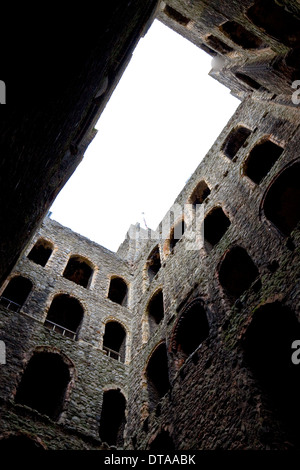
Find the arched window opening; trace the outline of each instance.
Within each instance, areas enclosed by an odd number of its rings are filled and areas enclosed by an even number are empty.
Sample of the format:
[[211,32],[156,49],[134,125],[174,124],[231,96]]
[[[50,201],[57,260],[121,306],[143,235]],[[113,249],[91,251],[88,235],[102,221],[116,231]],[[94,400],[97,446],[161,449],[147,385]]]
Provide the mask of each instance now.
[[175,225],[172,229],[170,235],[170,239],[169,243],[170,251],[171,253],[173,251],[176,245],[183,235],[185,230],[185,222],[182,220],[175,224]]
[[155,350],[152,354],[147,366],[146,373],[147,383],[149,402],[149,407],[150,411],[154,409],[163,396],[166,394],[170,387],[168,367],[168,363],[167,352],[165,343],[161,343]]
[[235,73],[236,78],[244,83],[251,88],[255,90],[261,89],[262,85],[252,78],[245,74],[240,72],[236,72],[238,73]]
[[222,261],[219,271],[219,279],[220,283],[227,294],[234,299],[236,299],[242,295],[252,285],[259,275],[258,269],[244,248],[237,246],[235,246],[228,251]]
[[7,286],[3,292],[0,299],[0,303],[4,306],[15,312],[19,312],[26,300],[33,286],[32,282],[28,279],[21,276],[14,276],[9,282]]
[[54,420],[58,419],[62,411],[67,387],[70,381],[70,373],[67,365],[59,354],[46,352],[40,352],[33,355],[28,364],[17,391],[15,399],[16,403],[22,404],[38,411],[39,413],[44,414]]
[[221,207],[216,207],[210,211],[208,215],[204,218],[204,235],[205,247],[209,250],[213,248],[221,239],[229,227],[231,223],[229,219],[225,214]]
[[104,391],[102,408],[100,422],[99,433],[100,439],[110,445],[113,445],[121,447],[123,444],[123,438],[124,430],[126,422],[125,414],[126,406],[126,402],[125,398],[122,393],[118,390],[109,390],[105,392]]
[[199,347],[208,336],[210,328],[205,309],[204,309],[202,301],[198,300],[188,305],[180,316],[175,329],[174,338],[172,348],[179,361],[179,365]]
[[64,271],[63,276],[69,280],[77,284],[86,288],[88,287],[93,271],[91,267],[84,259],[78,256],[72,256],[69,260],[67,265]]
[[293,351],[291,347],[294,340],[300,340],[300,325],[293,312],[278,302],[274,302],[262,306],[256,309],[251,322],[243,338],[244,359],[247,366],[251,371],[263,396],[263,402],[274,414],[280,424],[280,428],[284,433],[283,442],[289,442],[299,447],[300,441],[299,423],[300,417],[299,395],[300,379],[298,365],[293,364],[291,358]]
[[150,283],[151,282],[161,268],[161,262],[160,257],[159,246],[157,245],[152,251],[149,256],[147,262],[147,272]]
[[248,9],[247,14],[248,18],[257,26],[270,36],[281,42],[289,47],[293,47],[300,43],[300,20],[285,8],[285,5],[280,5],[276,0],[258,0]]
[[243,126],[239,126],[236,128],[232,129],[228,136],[227,137],[223,145],[222,150],[226,156],[232,160],[233,160],[235,156],[239,150],[244,144],[251,133],[252,131],[249,129]]
[[44,325],[48,328],[61,334],[67,337],[72,339],[76,339],[80,327],[82,322],[83,318],[84,311],[80,303],[77,299],[66,294],[59,294],[54,298],[48,311],[47,317]]
[[234,21],[228,21],[224,23],[219,27],[221,32],[229,38],[235,43],[245,49],[255,49],[259,48],[263,45],[263,41],[254,34],[246,29],[240,24]]
[[40,450],[46,450],[45,446],[37,439],[34,439],[24,434],[20,433],[20,434],[13,435],[6,437],[0,438],[0,451],[7,452],[29,451]]
[[268,140],[263,142],[256,145],[251,151],[245,163],[244,167],[244,171],[245,175],[249,177],[254,183],[259,184],[263,178],[267,175],[272,167],[278,159],[283,152],[283,148],[279,146]]
[[103,349],[109,357],[111,357],[121,362],[125,363],[126,341],[126,333],[124,329],[120,323],[113,321],[107,323],[105,327],[105,331],[103,339]]
[[48,241],[43,239],[39,239],[32,248],[28,255],[28,258],[35,263],[44,267],[47,263],[53,251],[53,245],[49,242]]
[[149,326],[150,335],[151,335],[156,331],[157,327],[163,319],[164,317],[164,309],[163,290],[158,290],[160,291],[156,292],[149,302],[147,309]]
[[279,175],[268,190],[263,202],[263,207],[265,215],[284,235],[288,236],[296,227],[300,219],[300,187],[299,183],[300,179],[300,161],[290,166],[282,172]]
[[208,186],[204,180],[203,180],[198,183],[196,187],[193,191],[189,199],[189,203],[192,204],[193,208],[196,209],[197,205],[199,205],[203,203],[205,199],[209,196],[210,192],[211,192]]
[[175,447],[173,440],[168,431],[163,430],[156,436],[154,440],[150,443],[149,450],[154,451],[159,451],[172,452],[176,450]]
[[121,305],[122,306],[127,307],[128,289],[126,282],[121,278],[119,277],[115,277],[111,279],[108,296],[108,298],[112,301]]
[[214,35],[210,35],[206,37],[205,40],[207,44],[210,48],[223,55],[225,55],[228,53],[233,51],[233,48],[232,48],[215,36]]

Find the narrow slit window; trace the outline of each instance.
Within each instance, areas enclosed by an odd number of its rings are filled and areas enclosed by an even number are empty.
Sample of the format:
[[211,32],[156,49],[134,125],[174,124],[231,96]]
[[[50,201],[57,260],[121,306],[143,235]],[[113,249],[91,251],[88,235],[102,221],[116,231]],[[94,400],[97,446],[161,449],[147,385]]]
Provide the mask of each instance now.
[[64,271],[63,276],[69,280],[77,284],[86,288],[88,287],[90,282],[93,271],[91,267],[82,257],[76,256],[72,256],[69,260],[67,265]]
[[210,189],[204,180],[201,180],[197,185],[193,191],[189,199],[189,203],[192,204],[192,205],[195,210],[197,206],[198,205],[202,204],[209,195],[211,191],[210,190]]
[[159,289],[154,295],[149,302],[147,309],[148,318],[150,334],[153,334],[163,319],[164,317],[164,310],[163,291]]
[[40,238],[32,248],[28,255],[28,258],[35,263],[40,265],[43,267],[45,267],[53,251],[53,245],[49,242],[45,240],[41,239]]

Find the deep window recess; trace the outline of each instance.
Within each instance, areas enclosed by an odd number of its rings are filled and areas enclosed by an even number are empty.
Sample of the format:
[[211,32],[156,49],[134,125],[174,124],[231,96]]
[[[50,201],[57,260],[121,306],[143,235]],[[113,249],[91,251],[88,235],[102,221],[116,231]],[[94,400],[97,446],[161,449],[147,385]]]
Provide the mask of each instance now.
[[203,203],[205,199],[209,196],[210,192],[211,192],[208,186],[204,180],[201,180],[197,185],[193,191],[189,199],[189,203],[192,204],[194,209],[196,209],[197,205],[199,205]]
[[258,277],[259,273],[257,268],[245,249],[236,245],[228,251],[222,260],[219,272],[219,279],[220,283],[227,294],[234,299],[236,299],[246,291]]
[[169,244],[170,248],[170,252],[172,252],[174,249],[176,245],[183,235],[185,230],[185,224],[183,220],[179,222],[172,228],[170,235],[170,240]]
[[49,259],[52,253],[53,249],[53,245],[49,242],[45,240],[41,239],[40,238],[32,248],[28,255],[28,258],[37,264],[38,264],[44,267]]
[[24,304],[33,286],[30,280],[21,276],[14,276],[9,282],[7,286],[2,294],[0,298],[0,304],[16,312],[20,311],[21,308]]
[[148,319],[149,325],[150,335],[154,333],[157,327],[162,320],[164,316],[164,310],[163,291],[159,289],[154,295],[149,302],[147,309]]
[[263,142],[256,145],[251,151],[245,163],[244,168],[244,174],[257,184],[259,184],[261,181],[267,174],[283,152],[283,148],[279,146],[268,140]]
[[300,161],[290,166],[282,172],[279,175],[268,190],[264,200],[263,207],[265,215],[283,234],[288,236],[296,227],[300,219],[300,187],[299,183],[300,179]]
[[223,145],[222,149],[224,153],[228,158],[233,159],[239,150],[244,144],[251,133],[251,130],[243,126],[238,126],[240,127],[235,128],[230,132]]
[[282,3],[281,6],[277,0],[258,0],[247,10],[247,15],[251,22],[260,28],[270,36],[290,47],[294,47],[300,43],[300,20],[290,12],[287,9]]
[[193,302],[185,308],[178,320],[175,330],[172,348],[175,354],[184,360],[194,352],[203,342],[209,336],[209,324],[205,310],[202,301],[198,300]]
[[247,329],[242,342],[245,363],[253,375],[263,399],[262,403],[272,412],[281,431],[282,442],[288,442],[294,445],[299,445],[300,434],[299,429],[300,412],[299,401],[299,395],[300,379],[298,365],[293,364],[291,357],[293,353],[292,343],[300,338],[300,324],[292,311],[278,302],[262,305],[255,310],[250,324]]
[[234,50],[233,49],[214,35],[210,35],[206,37],[205,40],[207,44],[210,48],[223,55],[225,55],[230,52]]
[[57,420],[62,411],[66,390],[70,380],[70,373],[68,367],[59,354],[44,352],[34,354],[28,364],[23,376],[16,394],[15,402],[26,405],[49,417],[54,420]]
[[262,47],[263,41],[251,32],[246,29],[238,23],[234,21],[227,21],[219,27],[220,31],[228,37],[234,42],[245,49],[254,49]]
[[111,357],[121,362],[125,362],[126,338],[126,333],[124,329],[120,323],[113,321],[107,323],[105,327],[105,331],[103,339],[103,349],[109,357]]
[[204,235],[205,247],[209,250],[213,248],[221,239],[227,230],[230,225],[230,220],[225,214],[221,207],[216,207],[210,211],[204,220]]
[[90,265],[82,258],[78,256],[72,256],[69,260],[63,274],[64,277],[71,281],[86,288],[89,284],[93,271]]
[[45,321],[45,326],[50,329],[59,333],[69,338],[76,339],[78,332],[82,322],[83,318],[84,311],[80,303],[77,299],[66,294],[60,294],[55,296],[48,311],[47,317]]
[[161,262],[160,257],[159,246],[157,245],[152,251],[149,256],[147,262],[147,272],[150,283],[151,282],[161,268]]
[[166,5],[163,11],[167,16],[178,23],[183,26],[186,26],[190,21],[189,19],[173,8],[168,5]]
[[100,439],[110,445],[121,446],[123,445],[123,437],[126,420],[125,418],[126,402],[125,398],[122,393],[118,390],[109,390],[104,392],[100,422],[99,433]]
[[118,277],[112,277],[111,280],[109,289],[108,298],[112,301],[117,303],[125,307],[127,306],[128,288],[126,283],[122,278]]
[[146,372],[147,382],[149,401],[149,407],[150,411],[153,410],[163,396],[166,394],[170,387],[168,369],[168,363],[167,352],[165,343],[161,343],[154,351],[151,356],[148,364]]

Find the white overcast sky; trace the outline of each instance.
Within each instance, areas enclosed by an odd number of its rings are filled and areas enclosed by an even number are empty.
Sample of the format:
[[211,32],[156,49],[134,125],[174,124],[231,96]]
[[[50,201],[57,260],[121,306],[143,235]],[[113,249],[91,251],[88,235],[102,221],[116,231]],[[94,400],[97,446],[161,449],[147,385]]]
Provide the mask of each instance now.
[[50,210],[52,214],[51,218],[113,251],[123,242],[130,225],[139,222],[143,228],[143,216],[148,227],[155,229],[173,203],[179,193],[240,103],[230,94],[229,90],[208,75],[211,68],[211,57],[191,43],[159,22],[155,20],[145,37],[141,39],[125,72],[96,125],[98,133],[85,153],[84,159],[55,200]]

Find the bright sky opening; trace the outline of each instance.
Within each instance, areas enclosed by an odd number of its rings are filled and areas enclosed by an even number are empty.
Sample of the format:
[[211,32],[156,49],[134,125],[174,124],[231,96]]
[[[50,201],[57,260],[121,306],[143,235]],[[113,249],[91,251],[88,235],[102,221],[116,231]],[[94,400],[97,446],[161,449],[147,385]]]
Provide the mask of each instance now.
[[161,23],[156,19],[145,37],[141,39],[125,72],[96,125],[97,134],[85,153],[84,159],[59,194],[51,207],[52,219],[113,251],[123,242],[130,225],[139,222],[144,229],[144,218],[147,226],[155,230],[185,184],[235,111],[240,102],[230,94],[229,90],[207,75],[211,69],[211,57],[203,51]]

